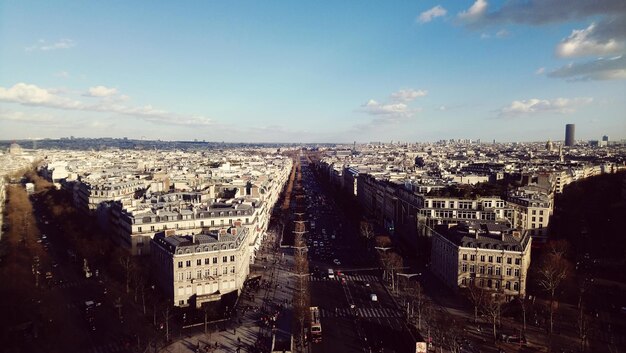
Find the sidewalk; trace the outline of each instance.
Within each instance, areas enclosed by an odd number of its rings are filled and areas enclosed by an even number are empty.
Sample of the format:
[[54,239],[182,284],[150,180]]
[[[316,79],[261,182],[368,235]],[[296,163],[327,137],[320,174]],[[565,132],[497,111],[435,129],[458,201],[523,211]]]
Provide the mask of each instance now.
[[293,297],[293,285],[295,280],[285,272],[290,272],[293,262],[292,256],[278,246],[276,234],[268,234],[257,254],[255,262],[251,267],[249,278],[260,276],[257,286],[247,286],[242,290],[233,319],[228,322],[217,325],[218,329],[213,325],[209,325],[210,329],[207,334],[201,333],[178,340],[161,349],[160,352],[184,353],[193,352],[269,352],[272,339],[272,326],[274,322],[278,323],[280,331],[291,331],[291,319],[288,325],[284,326],[285,318],[291,317],[291,301]]

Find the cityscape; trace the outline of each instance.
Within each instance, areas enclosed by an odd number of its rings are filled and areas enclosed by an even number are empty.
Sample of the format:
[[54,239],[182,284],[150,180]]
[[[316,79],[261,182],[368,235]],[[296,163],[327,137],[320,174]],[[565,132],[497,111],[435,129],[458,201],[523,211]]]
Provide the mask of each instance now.
[[22,353],[210,353],[403,353],[626,352],[626,241],[622,223],[626,210],[626,3],[620,0],[590,2],[465,0],[416,2],[169,2],[7,2],[0,4],[0,352]]

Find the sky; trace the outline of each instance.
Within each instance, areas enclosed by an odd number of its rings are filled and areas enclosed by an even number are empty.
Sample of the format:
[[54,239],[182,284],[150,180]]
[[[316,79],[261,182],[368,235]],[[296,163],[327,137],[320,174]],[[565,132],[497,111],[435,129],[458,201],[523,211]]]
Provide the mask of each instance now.
[[350,142],[390,141],[423,142],[460,138],[487,141],[563,141],[566,123],[576,124],[576,139],[597,140],[608,134],[612,140],[626,138],[626,0],[589,0],[319,1],[50,1],[0,0],[0,139],[86,137],[243,142]]

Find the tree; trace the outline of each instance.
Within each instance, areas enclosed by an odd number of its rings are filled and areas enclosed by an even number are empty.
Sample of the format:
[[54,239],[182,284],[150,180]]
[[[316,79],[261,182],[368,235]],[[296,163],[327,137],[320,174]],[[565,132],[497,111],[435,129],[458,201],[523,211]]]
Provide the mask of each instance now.
[[361,235],[368,243],[373,239],[375,235],[374,230],[374,226],[371,225],[373,224],[367,221],[361,221]]
[[489,318],[492,323],[494,341],[497,340],[497,324],[501,314],[502,307],[505,302],[505,296],[501,293],[489,293],[491,294],[486,296],[482,306],[484,314]]
[[427,303],[428,303],[427,298],[421,285],[418,281],[414,281],[409,284],[406,292],[412,303],[417,316],[417,326],[418,330],[422,330],[422,321],[423,315],[425,311]]
[[565,258],[565,251],[562,243],[551,245],[551,251],[542,256],[537,272],[537,281],[539,286],[550,295],[549,319],[550,323],[549,332],[551,335],[553,331],[554,306],[557,290],[567,278],[569,274],[571,266]]
[[519,296],[517,299],[518,302],[522,311],[523,325],[523,332],[526,332],[527,324],[527,314],[529,307],[532,304],[523,296]]
[[467,296],[470,300],[474,308],[474,323],[477,323],[478,317],[478,312],[479,308],[483,305],[483,303],[486,298],[486,294],[484,288],[480,287],[476,285],[474,280],[470,280],[467,286],[465,291]]
[[126,288],[127,295],[130,291],[131,277],[132,279],[133,263],[131,258],[128,254],[124,256],[120,257],[119,261],[124,271],[125,276]]

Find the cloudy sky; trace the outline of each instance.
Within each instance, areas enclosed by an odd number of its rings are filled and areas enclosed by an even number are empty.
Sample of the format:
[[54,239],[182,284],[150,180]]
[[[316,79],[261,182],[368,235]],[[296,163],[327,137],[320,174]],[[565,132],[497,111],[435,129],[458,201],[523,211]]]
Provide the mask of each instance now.
[[563,140],[565,123],[576,123],[577,139],[597,139],[606,133],[613,139],[626,138],[626,0],[582,0],[321,1],[23,1],[0,2],[0,139],[59,137],[125,137],[146,139],[274,142],[430,141],[453,138],[511,141]]

